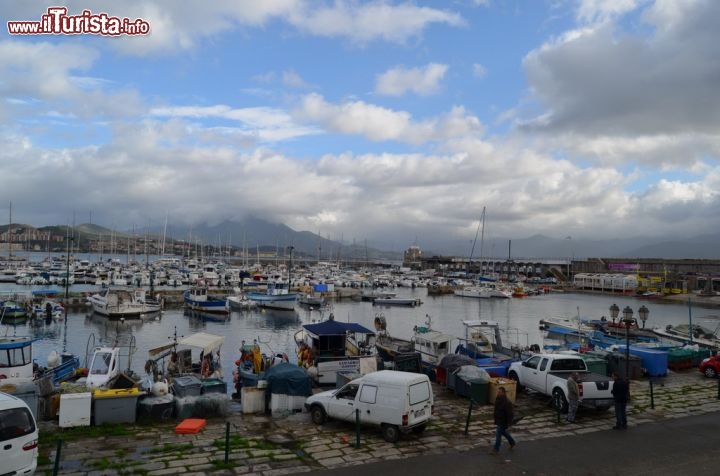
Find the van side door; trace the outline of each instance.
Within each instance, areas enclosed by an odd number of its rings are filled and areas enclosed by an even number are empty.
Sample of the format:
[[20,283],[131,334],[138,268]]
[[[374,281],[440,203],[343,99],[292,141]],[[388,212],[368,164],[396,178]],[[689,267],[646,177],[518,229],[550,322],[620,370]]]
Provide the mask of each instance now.
[[328,416],[332,418],[349,421],[353,421],[355,417],[356,398],[358,391],[359,384],[349,383],[339,389],[332,398],[328,401],[326,411]]
[[[361,387],[357,397],[357,409],[360,413],[359,417],[361,422],[378,424],[382,422],[383,418],[381,410],[383,406],[378,404],[379,393],[380,389],[377,385],[367,384],[363,384]],[[383,388],[383,392],[387,391]]]

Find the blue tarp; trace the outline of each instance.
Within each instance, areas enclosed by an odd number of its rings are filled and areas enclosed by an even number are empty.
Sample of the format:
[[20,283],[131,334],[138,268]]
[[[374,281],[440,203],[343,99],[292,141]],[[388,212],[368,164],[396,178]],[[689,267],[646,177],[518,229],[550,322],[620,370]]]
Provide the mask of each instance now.
[[345,335],[349,332],[354,332],[368,334],[374,334],[374,332],[356,323],[344,323],[332,320],[328,320],[320,323],[303,325],[303,328],[309,332],[319,336]]
[[328,285],[326,284],[317,284],[313,286],[314,292],[318,292],[322,293],[323,292],[328,292]]
[[281,394],[295,396],[308,396],[312,395],[312,381],[309,375],[301,368],[296,365],[285,362],[281,362],[272,366],[265,371],[264,379],[267,381],[266,394]]
[[59,290],[51,289],[41,289],[39,290],[34,290],[30,293],[35,296],[55,295],[60,293],[60,291]]

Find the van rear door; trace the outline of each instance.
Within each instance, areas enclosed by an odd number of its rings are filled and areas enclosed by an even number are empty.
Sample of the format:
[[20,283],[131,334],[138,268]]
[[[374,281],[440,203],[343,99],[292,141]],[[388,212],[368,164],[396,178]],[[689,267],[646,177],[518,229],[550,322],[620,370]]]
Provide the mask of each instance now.
[[433,401],[433,397],[432,390],[430,386],[429,380],[424,380],[410,384],[408,389],[409,409],[407,422],[407,426],[413,426],[427,421],[431,416]]
[[29,474],[35,471],[37,463],[37,456],[38,432],[34,417],[27,406],[17,406],[0,410],[0,474]]

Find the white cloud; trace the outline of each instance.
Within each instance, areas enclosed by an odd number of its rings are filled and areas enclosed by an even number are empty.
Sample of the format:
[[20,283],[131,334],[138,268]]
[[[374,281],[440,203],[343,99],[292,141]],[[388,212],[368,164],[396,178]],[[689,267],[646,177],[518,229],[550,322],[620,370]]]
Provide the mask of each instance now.
[[482,134],[483,126],[477,117],[468,115],[462,107],[456,107],[445,115],[425,121],[414,121],[410,113],[403,111],[396,111],[359,101],[347,101],[338,105],[327,102],[323,97],[317,94],[311,94],[304,97],[296,113],[299,118],[318,123],[327,129],[337,133],[362,135],[373,141],[384,141],[393,140],[415,144],[421,144],[429,141],[444,140],[457,136]]
[[419,95],[429,95],[437,93],[440,88],[440,82],[444,77],[448,69],[447,65],[432,63],[424,67],[414,68],[406,68],[401,66],[393,68],[379,75],[376,82],[376,92],[383,95],[398,96],[404,95],[408,91],[413,92]]
[[308,83],[306,83],[302,77],[298,73],[293,70],[287,70],[283,72],[282,80],[284,85],[292,88],[299,89],[307,89],[311,87]]
[[650,0],[579,0],[577,12],[577,18],[582,21],[587,22],[591,22],[604,21],[619,16],[636,9],[640,5]]
[[484,78],[487,74],[487,69],[482,65],[478,63],[474,63],[476,64],[473,64],[473,76],[477,78]]

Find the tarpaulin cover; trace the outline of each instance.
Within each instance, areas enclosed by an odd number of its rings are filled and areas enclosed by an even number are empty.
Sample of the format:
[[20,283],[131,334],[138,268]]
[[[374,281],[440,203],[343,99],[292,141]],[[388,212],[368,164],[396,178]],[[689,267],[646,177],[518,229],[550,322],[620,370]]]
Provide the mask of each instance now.
[[450,373],[465,365],[477,366],[476,360],[472,358],[464,355],[456,354],[448,354],[441,359],[439,366],[445,369]]
[[264,378],[267,382],[266,394],[282,394],[294,396],[310,396],[312,393],[312,381],[309,375],[301,368],[296,365],[285,362],[281,362],[272,366],[266,370]]
[[375,334],[375,333],[359,324],[353,323],[344,323],[333,320],[328,320],[326,321],[314,324],[308,324],[303,326],[307,331],[318,336],[323,335],[344,335],[349,332],[354,332],[368,334]]

